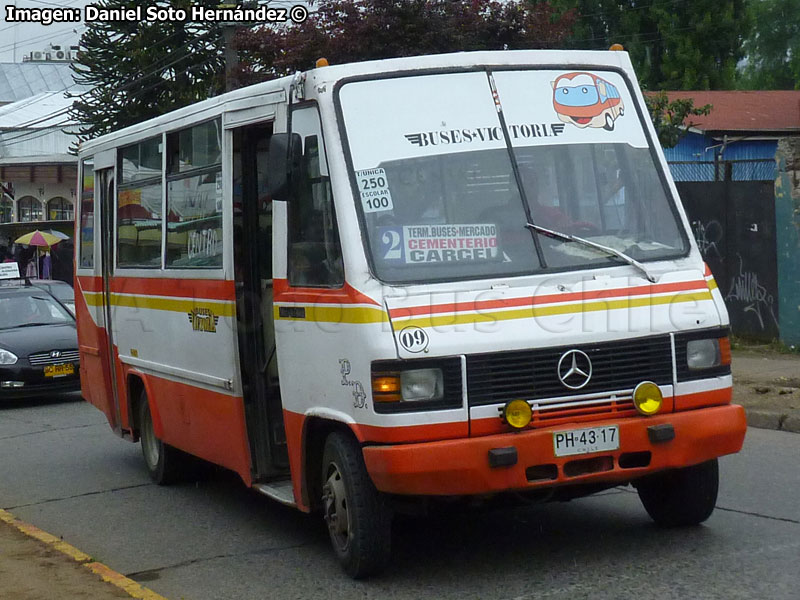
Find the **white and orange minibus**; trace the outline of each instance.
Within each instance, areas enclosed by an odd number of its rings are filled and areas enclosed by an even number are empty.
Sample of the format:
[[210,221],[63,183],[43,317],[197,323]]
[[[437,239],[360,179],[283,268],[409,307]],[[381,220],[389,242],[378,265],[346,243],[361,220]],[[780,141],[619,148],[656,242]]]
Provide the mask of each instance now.
[[[732,405],[728,317],[719,291],[697,248],[625,52],[508,51],[452,54],[327,66],[231,92],[90,141],[80,149],[81,207],[77,216],[76,293],[82,392],[122,438],[141,442],[146,469],[162,485],[181,476],[186,453],[235,471],[246,485],[285,504],[324,515],[335,551],[347,572],[357,578],[379,570],[389,559],[392,514],[399,509],[436,498],[522,496],[532,499],[570,499],[619,485],[634,484],[648,513],[661,525],[697,524],[712,514],[718,489],[718,457],[739,451],[746,429],[743,408]],[[564,121],[553,102],[554,90],[576,87],[575,74],[603,84],[605,94],[619,96],[612,128]]]

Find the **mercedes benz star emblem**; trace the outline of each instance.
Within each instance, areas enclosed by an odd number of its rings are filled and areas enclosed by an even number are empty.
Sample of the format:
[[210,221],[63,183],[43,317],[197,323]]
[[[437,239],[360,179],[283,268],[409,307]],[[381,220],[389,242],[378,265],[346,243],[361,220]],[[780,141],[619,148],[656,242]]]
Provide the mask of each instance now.
[[580,350],[574,349],[566,352],[560,358],[557,369],[559,379],[565,387],[576,390],[582,388],[588,384],[592,375],[592,364],[590,359],[586,353]]

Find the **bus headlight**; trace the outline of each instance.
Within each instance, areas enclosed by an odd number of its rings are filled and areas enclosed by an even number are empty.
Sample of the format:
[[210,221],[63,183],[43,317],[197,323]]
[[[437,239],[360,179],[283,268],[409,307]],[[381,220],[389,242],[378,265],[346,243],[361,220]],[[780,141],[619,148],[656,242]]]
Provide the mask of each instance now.
[[426,369],[421,369],[402,371],[400,377],[400,389],[403,401],[414,401],[437,400],[442,399],[444,394],[443,375],[442,370],[438,368],[430,368]]
[[0,349],[0,365],[12,365],[17,363],[18,359],[16,355],[9,351],[4,349]]
[[659,387],[653,382],[646,381],[637,385],[633,394],[633,403],[638,412],[646,416],[651,416],[659,412],[662,406],[663,400],[663,396]]
[[[706,369],[722,365],[723,354],[719,337],[709,339],[688,340],[686,348],[687,352],[687,366],[692,370]],[[722,339],[727,343],[727,338]]]
[[402,371],[398,373],[392,373],[373,375],[372,381],[373,397],[375,402],[424,401],[430,401],[441,400],[444,396],[443,370],[439,368],[427,368]]

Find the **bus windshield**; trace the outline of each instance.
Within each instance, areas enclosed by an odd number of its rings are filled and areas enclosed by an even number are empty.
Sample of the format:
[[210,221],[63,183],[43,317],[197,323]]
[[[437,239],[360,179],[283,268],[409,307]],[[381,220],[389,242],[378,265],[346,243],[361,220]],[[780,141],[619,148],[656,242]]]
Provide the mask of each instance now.
[[[578,244],[532,232],[529,224],[584,238],[624,253],[638,261],[650,261],[686,255],[688,242],[648,144],[631,95],[623,78],[616,72],[514,71],[453,73],[352,82],[342,85],[339,96],[359,203],[376,277],[394,283],[519,275],[540,272],[544,269],[564,270],[621,264],[618,258]],[[502,126],[491,92],[494,84],[507,126]],[[532,236],[538,235],[541,257]]]

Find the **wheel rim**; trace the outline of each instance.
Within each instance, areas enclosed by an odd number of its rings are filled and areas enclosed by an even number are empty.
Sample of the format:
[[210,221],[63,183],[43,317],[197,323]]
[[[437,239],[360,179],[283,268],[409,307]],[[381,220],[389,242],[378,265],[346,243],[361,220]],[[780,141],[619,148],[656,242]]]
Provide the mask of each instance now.
[[346,551],[349,545],[350,537],[350,523],[347,494],[345,484],[339,468],[335,463],[330,463],[327,470],[328,477],[323,487],[323,498],[326,523],[332,540],[340,552]]
[[154,469],[157,467],[159,460],[160,448],[158,440],[154,433],[152,421],[149,410],[146,410],[144,419],[141,425],[141,441],[145,460],[149,468]]

